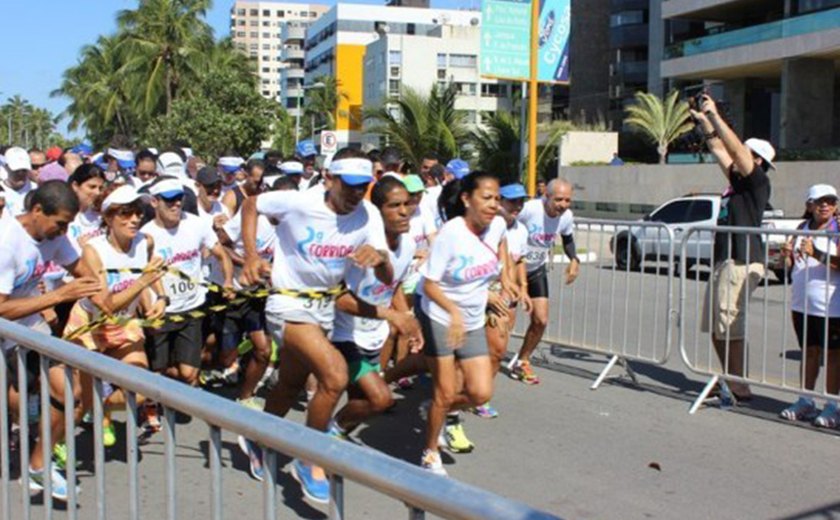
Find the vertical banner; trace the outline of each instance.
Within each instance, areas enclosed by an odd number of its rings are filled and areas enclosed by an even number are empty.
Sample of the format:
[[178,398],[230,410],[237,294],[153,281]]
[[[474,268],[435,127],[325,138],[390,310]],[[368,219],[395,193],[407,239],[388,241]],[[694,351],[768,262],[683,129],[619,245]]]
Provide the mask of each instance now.
[[538,67],[538,82],[569,82],[569,45],[570,23],[570,0],[540,0]]

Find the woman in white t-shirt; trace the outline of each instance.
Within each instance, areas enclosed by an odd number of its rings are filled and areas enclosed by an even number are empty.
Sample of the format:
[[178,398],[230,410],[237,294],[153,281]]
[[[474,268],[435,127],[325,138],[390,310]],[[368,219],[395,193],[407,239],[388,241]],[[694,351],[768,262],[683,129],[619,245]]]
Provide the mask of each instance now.
[[[437,474],[446,474],[439,455],[439,438],[447,412],[483,404],[489,401],[493,392],[493,371],[486,341],[485,324],[490,284],[500,276],[502,265],[500,261],[507,253],[504,245],[505,221],[497,216],[500,198],[498,178],[488,173],[474,172],[459,181],[457,187],[450,187],[441,195],[447,221],[440,229],[426,261],[421,268],[420,300],[415,310],[424,334],[426,360],[434,382],[434,396],[429,408],[425,447],[420,465]],[[457,374],[459,367],[463,375],[463,388],[459,387]]]
[[[162,258],[152,256],[153,246],[152,239],[139,232],[143,211],[141,196],[131,185],[113,185],[106,193],[101,206],[106,233],[88,240],[83,248],[82,258],[103,281],[102,309],[93,305],[89,299],[80,300],[72,308],[65,333],[75,343],[138,367],[148,369],[148,362],[144,347],[144,333],[138,317],[138,310],[142,309],[145,317],[154,319],[163,315],[167,301],[166,297],[158,297],[152,304],[152,292],[162,296],[163,288],[159,281],[164,274]],[[82,373],[82,404],[89,411],[92,405],[92,379]],[[116,321],[104,324],[88,332],[76,335],[74,331],[101,318],[103,310]],[[104,425],[104,441],[106,446],[112,446],[116,441],[114,429],[106,409]],[[125,394],[118,389],[104,402],[108,407],[125,405]],[[138,405],[144,400],[142,396],[138,396]]]
[[[826,389],[829,394],[836,395],[840,392],[840,311],[840,264],[838,250],[840,228],[837,217],[838,195],[834,186],[819,184],[809,188],[806,206],[806,219],[800,229],[833,233],[828,237],[795,237],[784,246],[783,253],[791,269],[792,289],[791,309],[794,327],[800,346],[804,351],[804,390],[814,390],[821,362],[825,361],[826,373]],[[840,413],[836,399],[829,399],[823,411],[819,412],[812,397],[801,396],[797,401],[780,413],[781,417],[788,420],[813,420],[816,426],[834,428],[840,425]],[[828,334],[826,338],[826,317]]]

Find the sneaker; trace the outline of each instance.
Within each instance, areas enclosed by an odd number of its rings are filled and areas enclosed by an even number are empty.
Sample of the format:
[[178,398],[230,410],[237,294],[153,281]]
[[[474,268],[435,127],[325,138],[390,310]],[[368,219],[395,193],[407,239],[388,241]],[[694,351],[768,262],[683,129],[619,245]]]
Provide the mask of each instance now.
[[264,410],[263,406],[256,397],[253,396],[245,399],[238,399],[237,402],[241,405],[249,409],[262,412]]
[[235,363],[235,365],[226,369],[222,373],[222,380],[224,385],[233,386],[237,385],[239,381],[239,365]]
[[159,416],[157,403],[147,402],[144,406],[141,413],[143,414],[144,418],[141,424],[140,432],[139,436],[141,440],[146,440],[154,434],[160,431],[162,427]]
[[257,444],[240,435],[238,438],[238,444],[243,453],[249,458],[250,468],[250,473],[253,478],[261,482],[264,480],[264,468],[262,464],[262,450]]
[[221,370],[210,369],[212,370],[201,370],[199,373],[199,385],[203,387],[209,387],[216,388],[221,387],[224,383],[224,376]]
[[113,422],[108,423],[103,425],[103,445],[107,448],[113,447],[117,442],[115,428]]
[[[51,494],[54,499],[66,502],[68,498],[68,485],[66,479],[54,465],[51,471]],[[43,491],[45,487],[44,482],[44,473],[43,469],[36,471],[29,467],[29,489],[31,496]],[[77,496],[80,492],[80,488],[77,484],[76,489]]]
[[424,449],[421,459],[421,467],[439,476],[449,476],[446,470],[443,466],[439,452],[427,449]]
[[447,424],[443,430],[443,439],[448,450],[455,453],[469,453],[473,451],[475,446],[467,437],[464,430],[463,423],[459,422],[457,424]]
[[408,377],[402,377],[404,378],[400,378],[397,382],[397,385],[400,389],[405,390],[412,388],[414,385],[414,383],[412,379]]
[[346,431],[339,426],[335,419],[331,419],[326,433],[330,436],[339,440],[348,440],[348,435]]
[[473,413],[478,416],[484,418],[495,418],[499,415],[497,410],[489,403],[473,408]]
[[[61,442],[55,444],[53,448],[53,460],[55,467],[60,470],[65,471],[67,466],[67,446],[65,442]],[[76,469],[79,469],[81,466],[81,461],[76,460],[75,465]]]
[[329,481],[321,467],[305,463],[298,459],[294,459],[291,465],[291,471],[294,478],[300,483],[303,494],[312,501],[325,504],[329,503]]
[[814,425],[818,427],[829,428],[837,428],[840,424],[840,410],[838,410],[837,404],[833,402],[828,402],[822,412],[814,421]]
[[792,421],[805,420],[810,421],[817,417],[818,413],[815,403],[811,398],[800,397],[796,402],[780,412],[780,417],[787,420]]
[[511,377],[529,385],[534,385],[539,384],[540,380],[534,371],[529,361],[523,360],[518,363],[511,372]]

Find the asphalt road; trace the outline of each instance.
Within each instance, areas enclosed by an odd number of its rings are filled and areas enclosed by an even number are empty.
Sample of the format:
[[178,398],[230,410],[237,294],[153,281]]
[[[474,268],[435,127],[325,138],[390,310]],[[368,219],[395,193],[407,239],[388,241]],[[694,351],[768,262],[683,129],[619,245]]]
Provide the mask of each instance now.
[[[791,425],[775,418],[792,396],[759,388],[751,405],[727,411],[708,406],[691,417],[686,411],[706,379],[685,370],[674,342],[667,364],[632,363],[641,384],[631,385],[625,377],[607,381],[595,392],[588,387],[604,365],[606,357],[546,344],[536,355],[541,385],[529,387],[500,374],[493,403],[502,415],[492,420],[469,416],[465,427],[478,448],[471,454],[444,456],[450,476],[568,518],[700,518],[840,518],[834,453],[839,437],[804,425]],[[614,273],[606,265],[588,264],[572,288],[555,292],[551,336],[563,343],[637,353],[642,357],[662,357],[668,352],[668,330],[676,334],[675,320],[668,320],[668,281],[673,301],[678,301],[678,278],[648,265],[643,273]],[[400,391],[396,409],[359,430],[352,440],[416,464],[422,446],[422,426],[416,406],[431,393],[427,382],[421,381],[412,390]],[[178,512],[181,518],[206,518],[210,511],[207,426],[196,419],[177,427]],[[227,432],[223,435],[224,497],[225,518],[252,518],[262,516],[262,485],[248,476],[247,460],[236,445],[236,436]],[[140,477],[142,518],[165,517],[163,439],[159,434],[141,448]],[[783,287],[773,284],[755,294],[778,312],[767,324],[774,351],[756,358],[757,347],[751,351],[751,359],[775,361],[767,376],[779,377],[782,366],[799,367],[793,356],[779,356],[778,344],[793,350],[792,331],[784,329]],[[117,414],[119,444],[108,452],[105,495],[109,518],[127,518],[127,475],[123,426]],[[346,491],[346,518],[390,519],[404,517],[406,510],[401,504],[348,481]],[[287,470],[288,459],[280,457],[277,484],[278,518],[326,518],[326,508],[306,501]],[[84,464],[79,474],[83,490],[78,518],[94,518],[95,499],[89,432],[81,429],[77,437]],[[12,483],[13,518],[20,519],[20,485]],[[33,518],[44,517],[39,498],[34,498]],[[703,279],[690,282],[689,291],[703,291]],[[753,319],[764,315],[760,305],[752,306]],[[288,418],[302,422],[302,411],[296,410]],[[686,338],[693,338],[693,334],[686,320]]]

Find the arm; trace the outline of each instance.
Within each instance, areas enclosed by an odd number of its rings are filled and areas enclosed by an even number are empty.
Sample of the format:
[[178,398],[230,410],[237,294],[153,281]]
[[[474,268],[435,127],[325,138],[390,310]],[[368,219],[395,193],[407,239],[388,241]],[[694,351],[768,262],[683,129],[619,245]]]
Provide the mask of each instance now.
[[705,136],[708,151],[714,156],[725,177],[729,182],[729,176],[730,168],[733,163],[733,159],[729,154],[714,127],[704,113],[694,110],[690,110],[692,117]]
[[209,251],[219,260],[222,270],[224,280],[223,287],[229,289],[233,287],[232,281],[233,271],[233,264],[225,249],[218,241]]
[[719,115],[717,108],[713,100],[708,96],[704,96],[704,101],[702,105],[702,111],[714,128],[723,144],[727,152],[732,159],[737,169],[739,174],[745,177],[751,174],[755,165],[752,154],[748,147],[744,145],[734,132]]
[[161,278],[164,274],[162,258],[157,257],[152,259],[147,266],[146,270],[138,280],[126,289],[117,293],[110,293],[107,288],[107,276],[99,255],[91,246],[87,245],[83,247],[81,263],[90,266],[97,274],[103,289],[98,293],[99,307],[104,313],[111,315],[120,311],[129,306],[143,291]]
[[[405,310],[400,310],[379,305],[372,305],[361,299],[351,291],[347,291],[340,296],[336,301],[336,308],[341,311],[351,315],[366,318],[385,320],[392,324],[398,331],[401,334],[409,336],[420,336],[420,332],[419,325],[411,313],[406,306]],[[402,294],[401,284],[395,290],[394,300],[396,300],[398,294]]]
[[257,225],[257,219],[258,215],[256,205],[258,197],[249,197],[244,200],[241,208],[242,216],[241,229],[243,245],[245,255],[242,276],[247,285],[253,285],[258,283],[268,275],[270,274],[270,266],[258,256],[256,241]]
[[222,204],[227,208],[229,215],[234,215],[236,207],[236,197],[232,190],[229,190],[224,196],[222,200]]
[[578,275],[579,269],[580,261],[576,253],[576,247],[574,241],[574,237],[573,233],[568,235],[561,235],[565,254],[570,260],[569,266],[567,267],[566,274],[566,284],[568,285],[574,282]]

